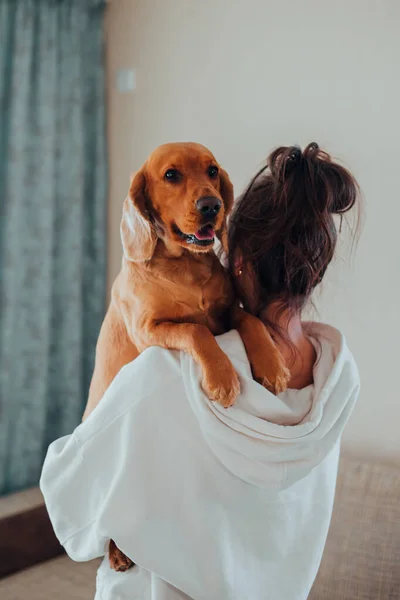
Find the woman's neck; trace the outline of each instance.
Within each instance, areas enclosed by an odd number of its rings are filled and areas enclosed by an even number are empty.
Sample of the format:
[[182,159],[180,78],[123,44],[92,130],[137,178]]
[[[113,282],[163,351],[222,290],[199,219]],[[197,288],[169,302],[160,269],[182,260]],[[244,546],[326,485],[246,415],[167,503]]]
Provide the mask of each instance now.
[[302,324],[300,310],[294,313],[284,308],[279,304],[276,303],[271,305],[261,313],[261,319],[268,327],[272,324],[278,333],[277,335],[272,331],[275,341],[291,372],[291,380],[288,387],[300,389],[313,382],[313,369],[316,359],[316,352],[313,345],[305,334]]
[[267,324],[272,324],[278,331],[282,331],[285,338],[289,340],[292,344],[296,345],[302,341],[305,337],[302,325],[301,316],[301,312],[297,311],[294,313],[288,309],[283,307],[280,303],[273,303],[266,308],[261,314],[261,319]]

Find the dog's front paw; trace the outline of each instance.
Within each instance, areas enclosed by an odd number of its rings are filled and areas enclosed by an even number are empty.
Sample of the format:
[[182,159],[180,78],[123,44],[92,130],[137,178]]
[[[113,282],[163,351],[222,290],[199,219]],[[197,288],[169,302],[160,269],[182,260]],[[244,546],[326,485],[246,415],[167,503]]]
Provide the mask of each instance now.
[[252,362],[252,370],[254,379],[267,389],[277,394],[281,393],[287,389],[291,376],[290,372],[278,350],[277,349],[275,356],[271,356],[268,352],[264,357],[261,351]]
[[215,365],[212,371],[204,374],[202,386],[209,399],[219,403],[225,408],[233,406],[240,392],[240,385],[239,378],[233,366],[227,357],[223,365]]
[[134,563],[118,548],[113,540],[110,540],[109,547],[109,561],[110,567],[114,570],[118,572],[124,572],[134,566]]

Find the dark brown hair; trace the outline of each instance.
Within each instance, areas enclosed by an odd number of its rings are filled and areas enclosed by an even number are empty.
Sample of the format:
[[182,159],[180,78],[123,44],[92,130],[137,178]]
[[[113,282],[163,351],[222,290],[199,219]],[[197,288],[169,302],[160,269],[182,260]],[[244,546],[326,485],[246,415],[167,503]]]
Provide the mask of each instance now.
[[332,215],[342,215],[356,204],[359,194],[359,188],[353,176],[345,168],[333,161],[329,155],[320,149],[316,143],[310,143],[303,152],[296,146],[278,148],[269,155],[266,165],[255,176],[242,197],[238,201],[230,222],[229,235],[229,268],[233,275],[239,259],[243,275],[252,277],[254,293],[250,303],[240,285],[236,286],[238,295],[245,308],[254,314],[259,314],[274,302],[278,302],[281,309],[293,312],[301,310],[314,289],[321,281],[333,257],[337,239],[337,229]]

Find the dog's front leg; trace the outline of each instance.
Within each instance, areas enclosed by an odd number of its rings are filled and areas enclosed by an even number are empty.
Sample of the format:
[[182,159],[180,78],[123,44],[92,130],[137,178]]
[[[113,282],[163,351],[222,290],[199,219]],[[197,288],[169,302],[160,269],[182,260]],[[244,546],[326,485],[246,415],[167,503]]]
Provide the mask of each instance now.
[[239,378],[230,360],[220,348],[211,332],[206,326],[192,323],[179,323],[150,321],[141,331],[142,341],[146,347],[155,345],[170,349],[182,350],[190,354],[193,358],[202,367],[202,386],[209,399],[219,402],[224,408],[233,405],[240,391]]
[[249,361],[251,365],[254,379],[262,385],[275,393],[280,393],[286,389],[290,378],[290,373],[280,352],[264,324],[256,317],[249,314],[236,305],[232,310],[232,326],[237,329],[243,341]]

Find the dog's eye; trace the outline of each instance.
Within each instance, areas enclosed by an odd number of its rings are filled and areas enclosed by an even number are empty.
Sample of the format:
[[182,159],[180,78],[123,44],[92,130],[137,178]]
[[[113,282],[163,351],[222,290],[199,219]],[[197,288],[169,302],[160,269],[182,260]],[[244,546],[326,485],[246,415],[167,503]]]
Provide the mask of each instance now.
[[210,178],[216,178],[218,174],[218,167],[214,166],[210,166],[208,169],[208,174]]
[[171,168],[166,171],[164,177],[167,181],[172,182],[174,183],[179,181],[182,177],[180,172],[176,169]]

